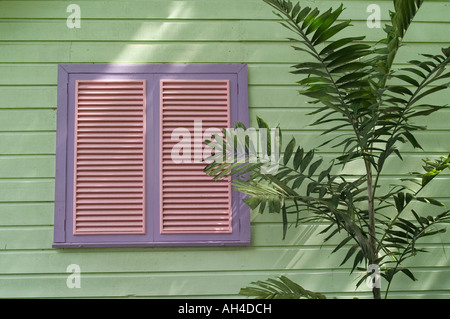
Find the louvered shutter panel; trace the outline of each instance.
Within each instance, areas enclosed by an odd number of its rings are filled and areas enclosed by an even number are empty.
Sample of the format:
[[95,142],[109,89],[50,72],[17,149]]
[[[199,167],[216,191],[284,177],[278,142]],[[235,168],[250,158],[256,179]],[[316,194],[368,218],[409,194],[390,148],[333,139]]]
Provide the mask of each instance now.
[[[203,172],[205,165],[197,160],[204,147],[204,133],[207,128],[214,128],[221,129],[230,127],[230,86],[228,80],[177,80],[169,79],[160,81],[162,142],[161,151],[162,160],[161,173],[161,205],[160,228],[161,234],[209,234],[232,233],[231,194],[231,186],[230,179],[219,181],[214,181]],[[191,137],[191,162],[175,163],[172,157],[172,150],[177,142],[172,140],[172,132],[177,128],[187,128]],[[195,129],[195,123],[201,123],[202,130]]]
[[145,145],[145,80],[123,80],[119,81],[79,80],[76,84],[75,94],[76,98],[75,108],[74,201],[73,226],[74,235],[111,234],[143,234],[145,230],[145,204],[144,191],[145,163],[144,159]]

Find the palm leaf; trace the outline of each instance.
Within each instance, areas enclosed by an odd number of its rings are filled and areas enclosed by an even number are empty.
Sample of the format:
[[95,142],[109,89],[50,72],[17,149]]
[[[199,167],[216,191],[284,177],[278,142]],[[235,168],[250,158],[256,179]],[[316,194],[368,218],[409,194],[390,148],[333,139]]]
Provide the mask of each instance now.
[[380,58],[381,63],[384,75],[381,81],[380,87],[383,87],[387,80],[396,55],[402,43],[402,41],[414,17],[423,3],[423,0],[396,0],[394,3],[394,11],[390,12],[391,24],[393,25],[387,25],[385,29],[387,36],[384,41],[386,44],[386,51]]
[[281,276],[275,279],[270,278],[265,281],[258,281],[250,283],[252,286],[241,288],[239,294],[250,297],[256,297],[256,299],[326,299],[325,295],[307,290],[301,286],[284,276]]

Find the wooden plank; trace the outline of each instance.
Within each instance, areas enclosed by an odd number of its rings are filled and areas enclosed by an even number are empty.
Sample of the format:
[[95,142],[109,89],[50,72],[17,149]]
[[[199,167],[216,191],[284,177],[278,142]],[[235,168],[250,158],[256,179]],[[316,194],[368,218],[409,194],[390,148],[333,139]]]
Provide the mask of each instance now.
[[[241,21],[231,20],[227,21],[219,20],[214,21],[208,20],[173,21],[111,20],[83,20],[83,27],[76,31],[62,26],[60,20],[41,21],[37,24],[35,20],[10,21],[1,22],[0,41],[111,41],[115,42],[122,41],[128,42],[155,41],[180,41],[184,42],[193,41],[228,41],[232,42],[241,41],[283,41],[288,43],[287,37],[295,37],[294,33],[286,29],[274,21]],[[447,23],[413,23],[408,31],[405,42],[446,42],[447,39],[445,33],[439,31],[448,27]],[[351,26],[340,33],[339,37],[355,36],[357,34],[366,36],[365,41],[378,41],[386,37],[386,33],[380,28],[369,29],[364,21],[354,21]],[[113,33],[109,30],[117,30]]]
[[[54,202],[15,202],[13,203],[0,203],[0,226],[44,226],[53,225]],[[278,241],[281,237],[281,216],[278,214],[273,214],[265,213],[261,214],[257,211],[251,212],[251,220],[253,225],[251,230],[259,232],[260,226],[258,225],[269,224],[274,230],[275,234],[262,234],[268,238],[276,237]],[[437,207],[423,204],[418,204],[415,208],[421,213],[425,215],[435,215],[437,211],[443,210]],[[296,236],[298,231],[292,223],[289,229],[288,236]],[[445,198],[439,198],[448,208],[450,205],[450,197]],[[253,245],[267,245],[265,241],[271,241],[271,239],[265,240],[260,244],[260,240],[253,240]],[[406,214],[407,218],[413,220],[413,216]],[[295,219],[290,216],[289,221],[293,223]],[[26,249],[28,244],[23,244],[22,248]],[[41,245],[42,250],[48,246]]]
[[[55,154],[55,133],[49,132],[19,132],[15,133],[9,132],[7,133],[0,133],[0,155],[41,155]],[[444,131],[429,131],[416,133],[416,137],[423,147],[423,151],[417,149],[415,150],[408,144],[400,145],[400,150],[415,153],[423,153],[427,154],[436,153],[440,155],[446,155],[448,152],[448,145],[446,144],[448,137],[448,132]],[[336,136],[331,133],[326,136],[320,136],[321,132],[301,131],[293,131],[285,130],[283,136],[287,141],[293,136],[303,148],[308,150],[317,147],[328,138]],[[321,152],[337,152],[333,149],[328,146],[325,146],[320,149]],[[276,127],[277,122],[268,121],[270,126]]]
[[[305,108],[309,111],[314,110],[315,106],[308,103],[309,99],[305,96],[299,95],[298,90],[302,88],[294,83],[302,78],[289,74],[289,65],[264,67],[262,64],[255,69],[251,64],[249,75],[251,79],[249,91],[250,118],[255,118],[254,114],[258,114],[260,108],[270,108],[275,110],[278,108]],[[0,109],[40,109],[42,108],[55,110],[56,106],[56,87],[50,86],[37,87],[33,86],[18,86],[4,87],[0,86]],[[442,104],[442,100],[450,99],[450,89],[430,95],[423,99],[422,103],[438,104]],[[440,117],[443,111],[439,111],[436,120],[444,125],[447,120],[446,116]],[[26,69],[24,69],[23,79],[25,80]],[[435,117],[431,122],[435,124]],[[426,116],[425,121],[429,120]]]
[[[56,97],[56,87],[50,86],[14,86],[10,87],[4,86],[6,87],[0,87],[0,109],[5,108],[47,108],[56,109],[57,102]],[[23,75],[25,78],[26,69]],[[56,73],[54,76],[56,81]]]
[[[419,143],[423,146],[423,150],[415,149],[409,144],[399,144],[398,148],[402,152],[425,153],[437,153],[441,156],[448,155],[448,138],[449,134],[448,131],[421,131],[414,134]],[[307,150],[320,147],[319,146],[323,143],[343,133],[344,132],[333,132],[325,135],[321,135],[322,131],[295,131],[283,130],[283,141],[289,141],[293,136],[296,140],[297,144]],[[341,152],[342,149],[334,149],[329,144],[319,148],[319,151],[324,152]],[[269,127],[275,128],[279,122],[268,119],[267,120]]]
[[[88,43],[80,42],[68,43],[64,42],[40,43],[29,42],[25,43],[4,42],[0,54],[0,61],[10,63],[18,63],[22,62],[33,63],[41,62],[48,63],[259,63],[269,61],[273,63],[295,63],[310,58],[307,53],[293,50],[289,45],[283,46],[275,42],[262,43],[256,42],[234,42],[230,43],[222,42],[192,42],[181,45],[177,42],[165,43],[125,43],[97,42]],[[434,54],[439,53],[444,44],[436,43],[415,43],[399,51],[396,62],[416,59],[419,53],[425,53]],[[216,52],[221,54],[213,54],[209,52]]]
[[[427,197],[444,198],[449,198],[449,195],[447,189],[450,185],[450,176],[449,174],[441,176],[435,177],[431,183],[420,192],[420,196]],[[408,175],[410,173],[404,170],[398,172],[398,176],[381,176],[378,183],[379,187],[380,187],[377,194],[381,196],[381,194],[387,194],[391,189],[393,185],[398,185],[400,184],[409,186],[409,187],[417,190],[419,187],[415,183],[409,182],[403,182],[399,179],[404,177],[404,175]],[[351,175],[356,174],[355,176],[365,175],[362,166],[355,167],[348,168],[349,172],[345,171],[343,172],[351,174],[348,178],[349,180]],[[299,188],[298,188],[297,192],[302,193],[306,193],[306,188],[307,184],[305,183]],[[410,178],[412,176],[405,176],[406,178]],[[323,168],[326,168],[325,164]],[[320,167],[318,171],[320,172]]]
[[[35,225],[46,226],[53,225],[54,209],[54,202],[17,202],[15,203],[0,203],[0,225],[3,226],[37,226]],[[22,246],[27,248],[27,245]]]
[[[269,239],[268,240],[272,240],[272,235],[278,239],[272,241],[281,247],[284,244],[278,244],[278,240],[282,237],[282,215],[276,213],[270,214],[266,209],[262,214],[255,210],[251,212],[252,230],[253,231],[259,230],[260,224],[278,225],[278,228],[274,225],[276,234],[266,235]],[[425,217],[430,216],[434,216],[448,209],[450,205],[450,197],[446,197],[442,198],[436,198],[445,205],[445,207],[441,207],[418,202],[413,202],[404,212],[401,217],[414,223],[418,223],[409,209],[414,209],[419,215]],[[320,227],[324,225],[330,225],[325,223],[314,223],[302,224],[301,222],[297,225],[295,215],[288,215],[288,227],[287,238],[292,238],[289,236],[301,236],[300,231],[298,227],[309,226],[311,225]],[[421,243],[426,243],[434,241],[437,243],[445,242],[445,235],[440,235],[429,239],[421,239]],[[392,218],[396,215],[394,207],[380,212]],[[299,217],[308,217],[312,216],[312,213],[302,213]],[[445,228],[446,224],[440,224],[439,228]],[[255,240],[254,245],[259,245],[260,241]],[[330,244],[334,244],[334,240],[330,240]],[[341,242],[337,238],[336,243]],[[282,242],[288,244],[288,240]],[[336,237],[339,238],[340,235]]]
[[[57,85],[57,65],[53,64],[0,64],[0,74],[2,74],[2,77],[0,77],[0,85],[20,85],[24,84],[29,85]],[[4,92],[1,91],[3,97]],[[0,86],[0,90],[2,89]]]
[[[325,293],[328,298],[338,297],[351,299],[355,297],[364,298],[372,298],[369,290],[364,284],[355,292],[356,276],[338,270],[333,272],[307,271],[279,271],[258,272],[242,271],[230,273],[190,273],[132,274],[123,273],[117,274],[81,274],[81,288],[67,288],[66,281],[71,273],[66,273],[51,275],[43,275],[31,274],[27,276],[2,276],[2,289],[0,289],[0,298],[43,298],[47,297],[68,298],[108,298],[119,297],[126,298],[152,297],[169,298],[176,295],[180,298],[205,297],[218,295],[232,298],[243,297],[238,295],[239,289],[248,286],[251,282],[284,275],[310,290]],[[392,296],[399,298],[419,298],[424,295],[428,298],[427,290],[431,290],[431,295],[442,299],[449,295],[446,291],[446,279],[450,272],[449,268],[444,270],[432,271],[420,270],[415,273],[420,281],[414,283],[405,276],[396,278],[391,290]],[[386,283],[382,281],[382,287],[386,287]]]
[[10,180],[2,179],[0,182],[0,202],[46,202],[54,200],[54,180],[50,179],[46,180],[44,179],[40,180]]
[[55,178],[55,156],[51,156],[43,155],[39,156],[36,155],[32,156],[0,156],[0,178]]
[[[79,3],[83,18],[93,19],[97,18],[118,19],[206,19],[271,19],[275,17],[272,12],[271,7],[259,0],[228,0],[225,6],[221,1],[200,0],[190,1],[166,1],[163,6],[159,0],[146,1],[141,0],[131,3],[122,3],[118,1],[83,1]],[[0,18],[13,18],[66,19],[69,15],[66,11],[68,3],[64,1],[2,1],[0,5]],[[367,2],[349,0],[343,1],[328,1],[307,4],[313,7],[318,6],[322,11],[332,7],[336,8],[342,2],[346,8],[341,17],[348,19],[366,20],[369,15],[366,11],[368,6]],[[416,21],[448,21],[448,5],[444,0],[425,2],[426,8]],[[376,4],[380,5],[383,19],[388,19],[388,10],[392,9],[392,1],[378,1]]]
[[[85,273],[139,273],[178,272],[189,271],[194,272],[243,271],[274,271],[293,270],[332,271],[338,269],[348,273],[351,269],[353,262],[353,258],[340,267],[339,266],[349,250],[344,248],[332,254],[333,247],[324,247],[320,250],[318,246],[304,247],[257,247],[220,249],[180,248],[162,249],[156,248],[115,250],[90,248],[88,253],[86,249],[46,250],[4,250],[0,255],[0,271],[2,275],[13,274],[47,274],[64,273],[68,265],[76,262]],[[420,253],[415,257],[406,262],[405,265],[414,269],[428,267],[432,264],[434,269],[449,267],[448,259],[444,256],[450,252],[450,245],[420,245],[421,248],[426,248],[428,252]],[[48,236],[46,240],[47,242],[52,238]]]
[[[7,133],[0,133],[0,155],[42,155],[55,154],[55,133],[51,132],[9,132]],[[400,150],[405,152],[422,153],[428,154],[435,153],[445,156],[448,152],[448,146],[447,142],[449,133],[446,131],[429,131],[427,132],[420,132],[415,134],[417,139],[423,145],[424,150],[414,149],[408,144],[403,144],[399,146]],[[293,131],[285,130],[283,136],[285,140],[290,140],[291,137],[295,137],[298,142],[303,148],[308,150],[317,147],[326,140],[335,136],[341,133],[331,133],[321,137],[321,131]],[[319,149],[322,152],[336,152],[336,150],[327,145]],[[268,120],[270,126],[275,128],[278,123]]]
[[[289,65],[264,67],[259,65],[256,72],[251,64],[249,75],[252,81],[249,86],[249,92],[250,118],[255,118],[254,114],[261,111],[256,109],[264,108],[271,108],[275,110],[278,108],[305,108],[309,111],[313,110],[317,107],[308,103],[309,99],[305,96],[299,95],[298,91],[302,88],[294,83],[303,77],[297,77],[289,74]],[[56,87],[50,86],[37,87],[33,86],[18,86],[4,87],[0,86],[0,109],[38,109],[45,108],[54,110],[56,107]],[[442,100],[450,99],[450,89],[430,95],[423,99],[422,103],[438,104],[442,104]],[[445,125],[446,117],[436,119]],[[25,81],[26,70],[23,75]],[[440,115],[443,111],[436,113]]]
[[[0,203],[0,226],[41,225],[52,225],[53,223],[54,206],[53,202],[16,202],[12,203]],[[259,214],[256,210],[251,214],[252,225],[267,224],[267,223],[272,224],[279,225],[278,227],[273,225],[275,233],[274,235],[269,234],[268,238],[277,237],[275,238],[281,237],[281,216],[277,214],[267,214],[269,213]],[[434,215],[443,209],[433,206],[419,203],[413,206],[418,212],[424,215]],[[289,229],[288,236],[294,236],[298,231],[292,224]],[[450,197],[439,198],[448,208],[450,205]],[[260,240],[256,240],[252,243],[255,245],[260,245]],[[405,216],[409,219],[413,220],[413,216],[406,214]],[[294,222],[295,218],[289,218],[289,222]],[[266,245],[263,240],[262,245]],[[28,247],[25,243],[23,247]],[[251,230],[254,230],[253,225]],[[42,246],[41,248],[47,247]],[[261,228],[256,228],[257,230]]]
[[48,110],[49,109],[44,110],[40,109],[34,110],[24,109],[26,110],[13,110],[9,109],[5,110],[0,109],[0,131],[4,132],[13,131],[56,131],[56,110],[52,109]]
[[[267,100],[272,98],[274,101],[277,96],[281,101],[285,100],[287,105],[293,106],[284,108],[279,106],[274,106],[273,108],[265,107],[252,107],[250,113],[254,115],[250,117],[250,127],[257,127],[256,116],[260,117],[273,123],[280,123],[281,130],[308,130],[327,129],[344,123],[341,122],[329,123],[327,125],[315,126],[310,125],[327,113],[323,113],[310,115],[310,113],[314,111],[314,108],[306,108],[301,102],[302,98],[299,96],[293,96],[289,93],[296,90],[272,90],[275,91],[284,93],[285,99],[282,96],[274,94],[267,94]],[[420,120],[416,120],[414,124],[427,126],[428,130],[447,130],[450,119],[450,109],[445,110],[441,110],[435,113],[425,117],[420,117]],[[335,116],[335,118],[340,118],[339,116]],[[296,107],[293,105],[299,105]],[[256,90],[260,91],[264,90]]]
[[55,154],[56,133],[50,132],[29,132],[13,133],[0,133],[0,155],[7,155],[26,154],[30,155],[39,154]]
[[[48,100],[52,100],[51,106],[56,105],[57,64],[51,63],[34,64],[30,63],[22,64],[0,64],[0,91],[2,98],[0,107],[5,107],[9,104],[13,107],[14,97],[18,98],[24,95],[23,99],[30,96],[44,98]],[[277,99],[281,95],[289,94],[289,90],[294,96],[298,96],[297,91],[300,87],[295,83],[303,78],[303,76],[290,73],[293,64],[288,62],[272,63],[265,62],[263,63],[248,63],[249,88],[251,96],[251,101],[266,92],[271,92],[261,98],[255,106],[263,107],[262,101],[273,95],[277,95]],[[30,93],[18,92],[14,90],[30,90]],[[39,107],[42,103],[37,106],[28,102],[29,107]],[[275,92],[286,88],[286,93]],[[442,91],[438,94],[449,94],[448,91]],[[262,88],[257,88],[253,86],[266,86]],[[272,107],[276,107],[276,105],[268,104]],[[38,85],[41,87],[33,87],[33,85]],[[253,93],[252,90],[260,90]],[[2,100],[9,98],[6,102]],[[6,85],[9,87],[1,87]]]
[[[175,273],[153,274],[81,274],[81,287],[77,289],[71,289],[67,287],[66,282],[70,273],[64,274],[48,275],[6,276],[0,277],[2,284],[0,291],[0,298],[44,298],[59,297],[74,298],[78,297],[89,298],[138,297],[165,297],[176,296],[187,298],[194,296],[206,297],[213,295],[230,295],[236,297],[240,289],[248,285],[253,281],[266,279],[270,276],[279,276],[274,272],[257,273],[245,272],[237,272],[228,273]],[[319,288],[331,290],[338,289],[348,292],[352,291],[354,296],[359,296],[358,292],[353,292],[353,282],[347,274],[339,274],[333,273],[333,278],[328,274],[313,272],[303,272],[298,276],[291,274],[292,279],[297,280],[309,289]],[[323,283],[320,287],[316,284],[319,282]]]
[[[8,227],[2,226],[4,227],[0,227],[0,245],[1,249],[5,250],[16,249],[47,249],[52,246],[53,238],[53,226],[40,226],[26,227],[20,226]],[[3,216],[3,212],[1,215]]]
[[[323,249],[334,249],[340,242],[346,238],[345,232],[343,231],[325,243],[324,240],[329,234],[320,234],[329,224],[299,224],[296,228],[294,224],[290,225],[285,239],[282,238],[282,230],[281,217],[277,215],[278,223],[257,223],[253,222],[251,227],[252,235],[252,247],[278,247],[280,250],[298,248],[299,250],[313,248],[318,250]],[[33,218],[36,224],[27,226],[23,221],[23,227],[18,223],[15,225],[0,225],[0,247],[4,250],[50,250],[53,240],[53,225],[49,225],[48,220],[46,226],[44,223],[47,218],[38,219],[38,216],[31,216],[31,213],[26,215]],[[418,241],[418,246],[432,246],[432,248],[438,250],[442,244],[443,247],[450,246],[450,231],[441,234],[424,238]],[[22,219],[26,216],[24,211],[16,211],[17,216],[16,220]],[[350,241],[342,250],[346,252],[354,242]],[[41,207],[40,211],[45,212],[42,214],[48,214],[49,210]],[[2,212],[0,216],[7,218],[8,216]],[[445,225],[440,225],[439,228],[445,228]],[[407,217],[406,212],[403,217]],[[39,214],[35,211],[34,215]],[[428,210],[424,213],[430,213]]]

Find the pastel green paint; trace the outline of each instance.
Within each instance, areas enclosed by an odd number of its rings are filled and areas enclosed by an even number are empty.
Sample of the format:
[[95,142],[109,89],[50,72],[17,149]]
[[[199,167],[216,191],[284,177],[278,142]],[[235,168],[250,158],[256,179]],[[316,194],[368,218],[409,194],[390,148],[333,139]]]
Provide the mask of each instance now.
[[[337,268],[344,253],[330,254],[339,237],[322,246],[322,237],[315,235],[325,228],[324,224],[306,224],[289,230],[286,239],[282,240],[281,217],[276,215],[252,213],[252,244],[248,247],[201,247],[103,248],[60,250],[52,248],[56,128],[57,63],[248,63],[250,124],[255,124],[256,114],[285,129],[284,139],[294,136],[307,148],[317,146],[321,128],[309,127],[315,117],[306,115],[315,107],[297,93],[297,76],[289,73],[291,64],[302,62],[308,55],[293,50],[285,38],[291,35],[278,24],[271,8],[259,0],[125,1],[76,1],[81,9],[81,28],[69,29],[66,24],[68,1],[0,1],[0,298],[105,297],[237,297],[240,288],[254,281],[284,274],[306,288],[342,298],[371,297],[371,292],[364,287],[354,291],[357,274],[349,275],[350,264]],[[449,298],[450,254],[450,234],[446,233],[421,243],[420,247],[429,250],[408,263],[420,281],[413,283],[409,278],[398,276],[392,286],[390,296],[398,298]],[[418,53],[436,53],[449,42],[448,35],[450,8],[448,1],[434,0],[425,2],[406,38],[410,48],[399,50],[399,62],[419,58]],[[443,111],[420,122],[431,129],[417,135],[425,151],[404,147],[404,162],[393,159],[386,168],[384,180],[394,183],[407,175],[402,172],[420,170],[421,158],[449,154],[450,111]],[[354,19],[354,26],[345,33],[350,36],[366,34],[369,42],[377,41],[383,34],[382,30],[366,28],[368,2],[362,0],[307,1],[309,5],[326,9],[330,6],[337,7],[342,1],[346,9],[342,17]],[[443,202],[450,206],[450,174],[444,174],[431,191]],[[72,264],[80,265],[82,280],[81,288],[71,289],[66,286],[67,267]],[[428,103],[448,104],[450,96],[450,91],[429,98]],[[393,1],[379,1],[383,26]],[[319,151],[327,162],[335,154],[335,150],[324,148]],[[419,210],[426,211],[427,206],[419,206]],[[358,170],[357,163],[351,169]]]

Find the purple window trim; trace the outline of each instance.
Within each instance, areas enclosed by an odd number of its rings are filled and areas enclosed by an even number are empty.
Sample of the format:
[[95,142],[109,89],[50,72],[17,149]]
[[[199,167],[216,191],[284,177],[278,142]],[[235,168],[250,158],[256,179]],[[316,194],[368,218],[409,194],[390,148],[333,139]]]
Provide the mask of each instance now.
[[[159,230],[159,143],[159,80],[163,78],[206,79],[229,79],[231,86],[231,124],[239,121],[248,126],[248,92],[247,65],[243,64],[152,64],[138,65],[102,64],[61,64],[58,69],[58,96],[55,193],[54,248],[85,247],[134,247],[157,246],[199,246],[250,245],[250,208],[242,201],[244,195],[232,189],[233,232],[229,234],[182,234],[160,235]],[[147,80],[147,127],[154,126],[158,129],[148,130],[146,163],[147,167],[147,202],[146,235],[75,235],[71,233],[72,223],[73,160],[74,112],[74,84],[77,79],[105,79],[122,78]],[[152,188],[158,190],[151,192]]]

